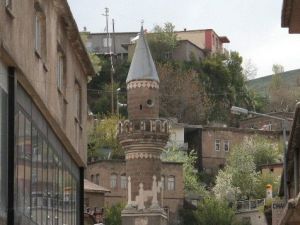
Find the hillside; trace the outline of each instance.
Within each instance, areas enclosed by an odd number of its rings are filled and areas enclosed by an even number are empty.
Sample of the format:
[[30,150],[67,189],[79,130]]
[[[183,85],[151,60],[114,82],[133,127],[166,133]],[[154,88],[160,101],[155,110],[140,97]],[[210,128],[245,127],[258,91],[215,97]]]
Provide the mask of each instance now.
[[[266,96],[268,92],[269,87],[271,83],[273,75],[269,75],[267,76],[266,76],[251,80],[247,81],[247,83],[246,84],[249,89],[254,90],[254,91],[262,96]],[[290,88],[294,89],[298,89],[300,86],[300,69],[296,69],[298,70],[293,70],[284,72],[280,74],[280,77],[284,85],[290,89]]]

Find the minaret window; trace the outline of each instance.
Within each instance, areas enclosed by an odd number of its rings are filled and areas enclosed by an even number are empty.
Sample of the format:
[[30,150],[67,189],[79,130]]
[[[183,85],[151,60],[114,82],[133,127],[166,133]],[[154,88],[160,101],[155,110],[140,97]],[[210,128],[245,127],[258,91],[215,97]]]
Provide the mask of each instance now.
[[148,107],[152,107],[154,104],[152,100],[150,99],[147,100],[147,105]]
[[143,107],[141,103],[139,107],[140,109],[141,111]]

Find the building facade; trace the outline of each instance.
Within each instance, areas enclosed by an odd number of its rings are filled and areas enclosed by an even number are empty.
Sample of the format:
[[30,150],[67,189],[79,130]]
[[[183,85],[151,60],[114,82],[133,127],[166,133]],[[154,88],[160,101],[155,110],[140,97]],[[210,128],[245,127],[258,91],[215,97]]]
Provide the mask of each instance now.
[[[283,129],[283,124],[281,120],[260,116],[254,116],[239,121],[239,127],[245,129],[253,129],[271,131],[282,131]],[[269,113],[268,115],[287,119],[287,123],[286,127],[287,131],[290,131],[293,121],[293,119],[294,113],[290,112],[272,112],[274,113]]]
[[218,127],[193,125],[184,124],[174,121],[171,123],[170,134],[170,138],[169,142],[176,145],[182,149],[188,151],[194,150],[197,155],[197,159],[196,166],[198,171],[204,171],[212,174],[216,174],[219,169],[224,167],[226,163],[226,159],[228,156],[233,146],[241,144],[244,139],[248,137],[252,137],[257,136],[265,137],[271,140],[280,141],[282,137],[282,131],[276,131],[260,130],[244,128]]
[[[91,163],[89,163],[86,172],[86,178],[92,182],[103,187],[110,190],[110,193],[105,193],[104,204],[106,206],[110,206],[114,205],[118,203],[123,203],[125,206],[127,202],[127,181],[126,168],[125,161],[121,160],[101,160]],[[178,219],[178,210],[183,207],[184,199],[184,183],[183,170],[182,163],[170,162],[162,162],[161,174],[164,179],[164,184],[163,207],[167,212],[168,218],[170,218],[170,225]]]
[[47,224],[83,224],[83,179],[83,169],[86,164],[86,137],[87,93],[86,88],[88,75],[94,75],[94,70],[80,38],[76,24],[66,1],[47,0],[36,0],[20,1],[10,0],[0,2],[0,90],[1,96],[0,147],[1,168],[0,225]]
[[177,31],[175,32],[177,36],[178,40],[188,40],[194,44],[198,47],[205,50],[208,54],[221,53],[227,53],[227,51],[224,47],[224,44],[229,43],[229,39],[225,36],[219,36],[213,29],[195,30],[186,30],[182,31]]

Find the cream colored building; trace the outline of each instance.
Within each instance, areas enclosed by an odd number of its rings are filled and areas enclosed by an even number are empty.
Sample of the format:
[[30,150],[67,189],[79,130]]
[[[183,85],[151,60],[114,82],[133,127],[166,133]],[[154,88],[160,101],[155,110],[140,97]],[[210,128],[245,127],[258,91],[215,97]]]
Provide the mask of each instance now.
[[7,0],[0,2],[0,125],[0,158],[1,162],[0,175],[0,224],[13,224],[17,225],[32,224],[56,224],[65,224],[72,225],[81,224],[83,220],[83,213],[81,209],[83,205],[83,169],[86,165],[86,151],[87,141],[86,134],[87,100],[87,81],[89,76],[95,73],[79,34],[78,29],[66,0]]

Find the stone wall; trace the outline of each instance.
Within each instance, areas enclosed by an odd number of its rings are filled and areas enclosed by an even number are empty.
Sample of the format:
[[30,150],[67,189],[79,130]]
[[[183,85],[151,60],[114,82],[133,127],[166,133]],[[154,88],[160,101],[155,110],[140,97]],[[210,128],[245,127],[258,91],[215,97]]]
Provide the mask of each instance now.
[[[280,140],[280,132],[264,131],[255,130],[247,129],[229,128],[215,127],[204,127],[202,131],[202,161],[203,169],[209,173],[216,173],[218,169],[222,168],[226,165],[226,160],[232,148],[236,145],[241,143],[245,137],[251,137],[256,135],[260,135],[267,138],[271,140],[278,141]],[[220,145],[218,150],[216,150],[216,140],[219,140]],[[225,150],[225,145],[226,141],[229,145],[228,151]]]
[[[126,172],[125,167],[125,161],[105,160],[102,161],[94,162],[88,165],[86,172],[86,178],[91,181],[91,175],[100,174],[100,180],[99,185],[100,185],[111,190],[111,193],[105,193],[105,205],[110,206],[118,203],[122,203],[126,204],[127,189],[121,189],[121,175],[125,175]],[[182,163],[162,162],[161,174],[165,179],[165,186],[163,202],[162,206],[169,211],[169,215],[172,221],[178,219],[174,216],[178,215],[177,210],[183,207],[184,193],[184,181]],[[175,177],[175,190],[168,190],[168,186],[167,181],[168,177]],[[110,183],[110,177],[111,173],[117,175],[117,184],[116,188],[111,188]],[[158,200],[161,202],[161,199]]]

